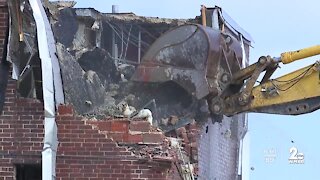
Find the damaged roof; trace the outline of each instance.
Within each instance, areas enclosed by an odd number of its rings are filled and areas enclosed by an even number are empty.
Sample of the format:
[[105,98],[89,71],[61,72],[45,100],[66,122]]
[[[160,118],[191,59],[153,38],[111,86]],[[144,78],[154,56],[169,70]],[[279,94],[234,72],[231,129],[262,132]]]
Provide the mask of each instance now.
[[101,13],[98,11],[92,8],[76,8],[76,12],[77,16],[82,17],[90,17],[96,19],[101,19],[110,21],[114,21],[133,22],[139,24],[149,23],[152,24],[172,24],[181,25],[191,21],[193,19],[175,19],[165,18],[153,17],[139,16],[133,13]]

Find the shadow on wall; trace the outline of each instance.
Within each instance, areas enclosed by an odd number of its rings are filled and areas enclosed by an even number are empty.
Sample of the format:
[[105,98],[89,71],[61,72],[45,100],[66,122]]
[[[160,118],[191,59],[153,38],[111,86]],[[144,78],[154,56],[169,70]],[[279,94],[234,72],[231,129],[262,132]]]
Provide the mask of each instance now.
[[3,51],[2,58],[0,61],[0,114],[2,114],[3,106],[4,106],[5,96],[6,89],[8,81],[9,76],[10,66],[9,62],[7,60],[7,48],[9,32],[9,28],[7,28],[6,36],[3,47]]

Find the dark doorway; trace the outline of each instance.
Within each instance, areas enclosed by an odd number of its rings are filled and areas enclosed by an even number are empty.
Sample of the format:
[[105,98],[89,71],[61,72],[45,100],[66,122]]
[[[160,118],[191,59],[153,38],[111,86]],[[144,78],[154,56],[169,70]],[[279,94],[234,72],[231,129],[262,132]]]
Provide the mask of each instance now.
[[17,164],[16,167],[16,180],[41,180],[42,178],[42,173],[41,164]]

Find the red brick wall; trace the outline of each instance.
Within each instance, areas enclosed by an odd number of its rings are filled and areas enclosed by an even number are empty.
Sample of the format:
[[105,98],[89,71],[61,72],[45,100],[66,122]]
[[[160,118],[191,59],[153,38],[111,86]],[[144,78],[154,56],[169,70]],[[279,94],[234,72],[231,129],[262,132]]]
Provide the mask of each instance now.
[[[1,118],[0,123],[0,143],[2,147],[0,149],[0,166],[1,164],[0,171],[0,179],[12,179],[14,169],[11,163],[9,158],[6,158],[2,155],[6,152],[7,154],[9,150],[11,148],[14,141],[11,141],[13,138],[10,137],[10,132],[9,128],[10,128],[9,124],[6,124]],[[7,7],[6,0],[0,0],[0,55],[1,57],[3,53],[3,47],[5,39],[6,29],[8,27],[7,23],[8,15],[8,11]],[[0,64],[2,60],[2,57],[0,59]],[[10,104],[10,102],[6,102],[6,104]],[[5,148],[6,146],[8,150],[5,150],[4,146]],[[7,94],[10,96],[10,93]]]
[[15,176],[14,171],[14,163],[39,163],[41,160],[41,154],[43,134],[43,124],[42,126],[43,115],[42,104],[34,100],[18,99],[16,98],[15,83],[12,79],[8,84],[7,88],[5,104],[2,114],[0,117],[0,152],[1,156],[0,161],[0,177],[6,180],[11,179]]
[[[90,121],[84,118],[75,116],[71,106],[60,106],[58,112],[59,114],[57,118],[58,130],[58,135],[60,143],[58,148],[57,163],[57,179],[134,179],[171,179],[172,171],[170,170],[172,166],[170,162],[163,163],[155,160],[151,162],[139,160],[127,147],[119,147],[115,140],[116,138],[118,142],[137,143],[160,142],[163,140],[157,132],[153,137],[151,132],[143,132],[134,135],[129,133],[129,128],[135,129],[134,125],[128,124],[128,121],[110,121],[110,127],[107,122],[99,124],[106,124],[99,126],[107,128],[102,131],[97,127],[97,121]],[[14,164],[33,163],[40,163],[43,137],[43,104],[37,100],[20,98],[16,92],[15,80],[9,80],[6,95],[6,100],[4,110],[0,118],[0,156],[0,179],[13,179],[15,176]],[[109,129],[109,131],[104,130]]]
[[[6,37],[8,24],[8,10],[6,0],[0,0],[0,56],[2,56],[4,47],[3,45]],[[0,58],[0,62],[1,62],[2,58]]]
[[[140,163],[136,156],[126,147],[119,147],[116,142],[131,143],[144,142],[144,138],[135,138],[140,134],[132,135],[129,132],[130,122],[126,120],[92,121],[79,117],[73,116],[72,108],[67,106],[59,107],[59,115],[57,119],[58,127],[58,135],[60,143],[58,150],[57,171],[57,179],[82,179],[106,179],[169,179],[171,164],[168,166],[164,166],[160,163],[155,162],[146,164]],[[141,132],[139,137],[144,137],[145,134],[150,134],[150,132]]]

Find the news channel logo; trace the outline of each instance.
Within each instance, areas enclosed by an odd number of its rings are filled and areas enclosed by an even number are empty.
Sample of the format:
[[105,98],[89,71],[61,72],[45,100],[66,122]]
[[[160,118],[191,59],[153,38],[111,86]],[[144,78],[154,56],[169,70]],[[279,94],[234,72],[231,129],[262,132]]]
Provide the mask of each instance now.
[[290,156],[288,160],[289,162],[289,164],[304,164],[305,160],[304,162],[304,155],[301,151],[300,153],[299,150],[295,147],[291,147],[289,150]]
[[[304,153],[300,152],[297,147],[291,147],[289,150],[288,160],[289,164],[304,164],[305,162],[305,158]],[[266,164],[270,164],[274,163],[277,159],[278,153],[277,149],[273,148],[269,148],[264,150],[264,160]],[[281,157],[280,159],[282,159]]]

